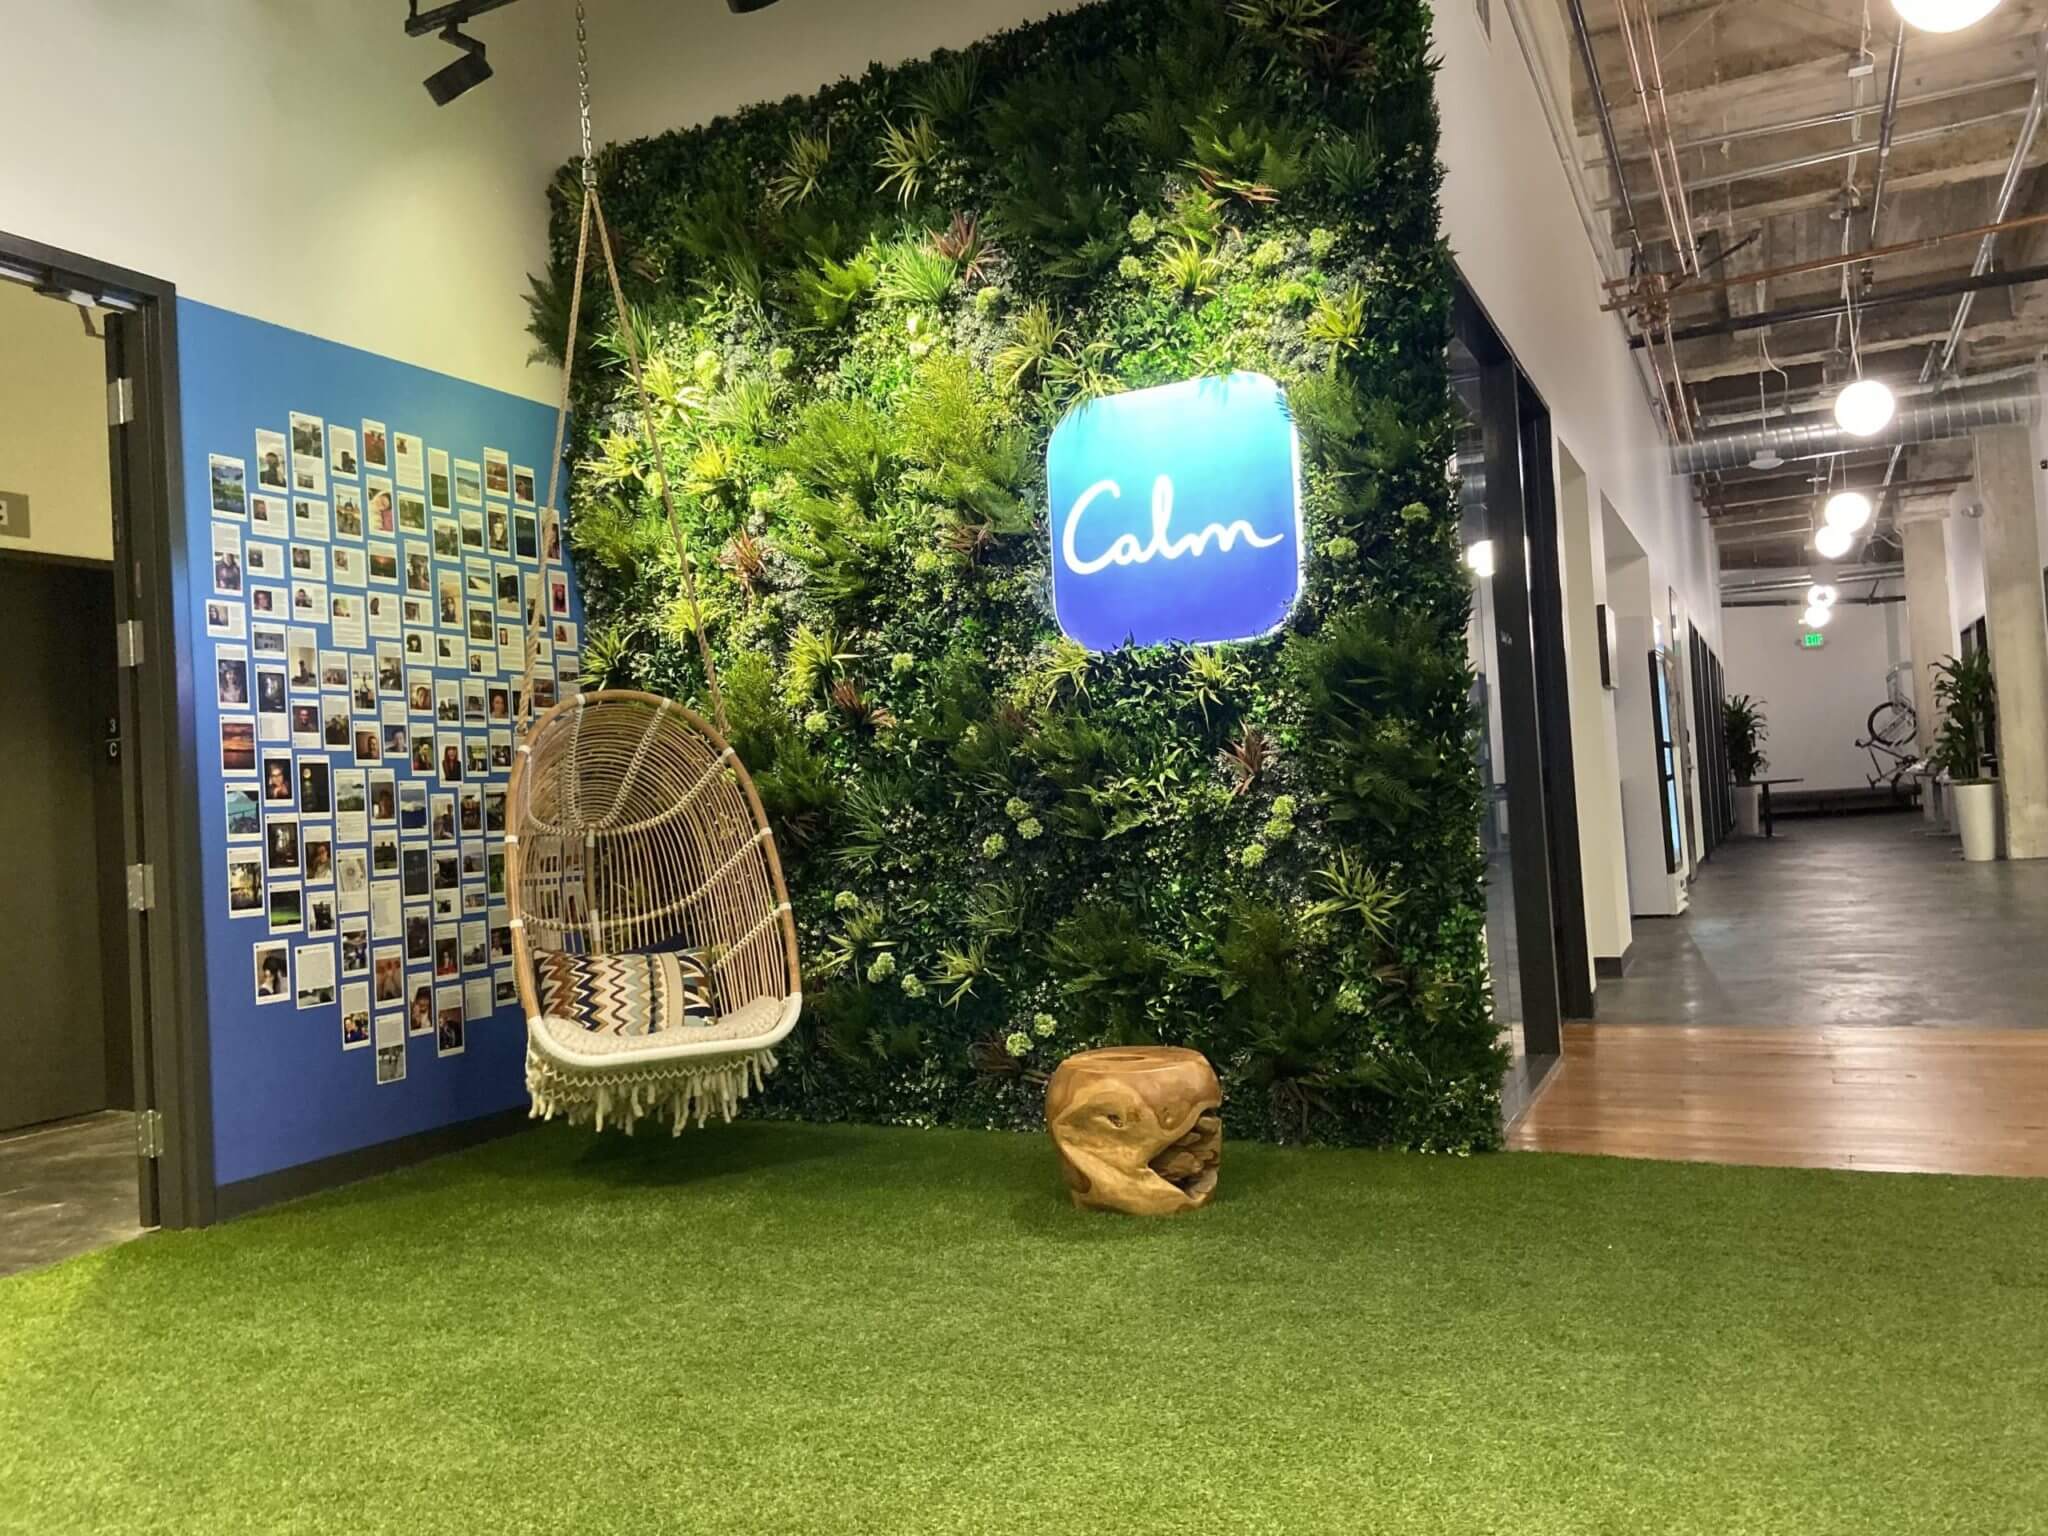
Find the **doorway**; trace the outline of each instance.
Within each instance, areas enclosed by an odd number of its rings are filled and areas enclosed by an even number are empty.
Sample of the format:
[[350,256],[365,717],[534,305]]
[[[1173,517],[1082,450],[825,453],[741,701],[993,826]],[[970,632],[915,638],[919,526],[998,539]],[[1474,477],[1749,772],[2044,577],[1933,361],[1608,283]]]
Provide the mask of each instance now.
[[56,1260],[157,1225],[197,1225],[210,1218],[210,1136],[205,1121],[197,885],[196,754],[178,696],[177,571],[184,543],[175,386],[175,296],[168,284],[0,232],[0,354],[21,362],[0,385],[0,648],[0,709],[10,750],[0,756],[0,841],[11,857],[0,899],[0,1273]]

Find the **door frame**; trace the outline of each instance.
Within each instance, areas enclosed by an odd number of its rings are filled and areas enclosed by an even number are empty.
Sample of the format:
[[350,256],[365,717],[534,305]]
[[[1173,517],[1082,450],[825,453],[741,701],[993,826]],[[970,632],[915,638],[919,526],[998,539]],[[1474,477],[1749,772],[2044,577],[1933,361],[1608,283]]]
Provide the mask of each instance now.
[[[0,282],[22,277],[88,293],[110,306],[106,323],[116,625],[139,625],[139,660],[117,670],[122,737],[125,862],[151,867],[153,891],[149,910],[129,912],[130,992],[138,1120],[154,1110],[160,1151],[138,1159],[142,1224],[195,1227],[213,1220],[214,1196],[200,834],[196,786],[219,777],[201,763],[193,721],[193,678],[179,616],[189,627],[187,541],[178,384],[176,291],[172,283],[0,230]],[[115,421],[116,381],[124,381],[125,421]]]

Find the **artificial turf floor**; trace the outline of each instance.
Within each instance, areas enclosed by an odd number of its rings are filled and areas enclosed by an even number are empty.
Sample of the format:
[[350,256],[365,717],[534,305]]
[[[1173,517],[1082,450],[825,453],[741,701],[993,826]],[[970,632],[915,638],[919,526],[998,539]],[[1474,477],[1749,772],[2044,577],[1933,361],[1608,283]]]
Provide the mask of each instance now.
[[555,1127],[207,1232],[162,1235],[0,1284],[0,1527],[19,1531],[1083,1532],[1799,1533],[2048,1531],[2048,1183],[1738,1169],[1527,1155],[1462,1160],[1229,1145],[1218,1202],[1193,1217],[1147,1223],[1069,1210],[1038,1137],[747,1124],[685,1136],[601,1140]]

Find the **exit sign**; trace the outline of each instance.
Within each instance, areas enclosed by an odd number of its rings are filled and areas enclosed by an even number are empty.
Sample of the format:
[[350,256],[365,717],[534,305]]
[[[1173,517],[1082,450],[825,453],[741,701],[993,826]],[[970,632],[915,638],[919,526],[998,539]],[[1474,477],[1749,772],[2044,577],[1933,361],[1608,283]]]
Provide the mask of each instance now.
[[1825,644],[1825,635],[1818,631],[1806,631],[1800,637],[1800,647],[1806,649],[1819,649]]

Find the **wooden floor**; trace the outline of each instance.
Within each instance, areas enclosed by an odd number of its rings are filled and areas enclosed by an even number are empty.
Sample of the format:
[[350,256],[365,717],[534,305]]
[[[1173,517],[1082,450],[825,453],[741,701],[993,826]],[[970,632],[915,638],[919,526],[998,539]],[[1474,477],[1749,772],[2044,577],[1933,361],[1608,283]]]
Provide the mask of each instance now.
[[2048,1177],[2048,1030],[1829,1026],[1820,1028],[1585,1024],[1565,1027],[1564,1056],[1507,1140],[1513,1149],[1759,1165]]

